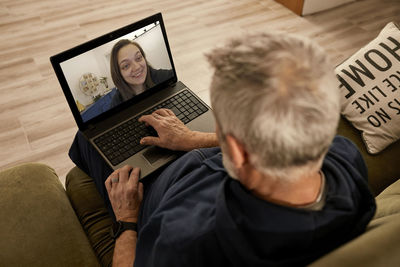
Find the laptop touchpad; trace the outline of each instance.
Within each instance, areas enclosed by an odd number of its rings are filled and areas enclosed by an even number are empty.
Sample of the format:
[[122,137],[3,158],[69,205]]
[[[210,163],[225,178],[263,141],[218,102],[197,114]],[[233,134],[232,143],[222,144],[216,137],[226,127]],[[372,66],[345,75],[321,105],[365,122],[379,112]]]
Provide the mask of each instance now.
[[143,156],[147,159],[150,164],[154,164],[155,163],[159,160],[168,158],[174,155],[174,152],[170,150],[165,149],[153,146],[152,146],[143,153]]

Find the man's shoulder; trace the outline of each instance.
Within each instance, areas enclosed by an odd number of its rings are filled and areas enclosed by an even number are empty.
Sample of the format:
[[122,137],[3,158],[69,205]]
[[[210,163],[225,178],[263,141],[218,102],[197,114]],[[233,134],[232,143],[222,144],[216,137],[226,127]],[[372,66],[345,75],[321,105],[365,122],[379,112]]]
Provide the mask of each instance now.
[[179,157],[175,162],[168,167],[167,170],[174,172],[174,171],[179,169],[183,166],[188,166],[188,168],[193,168],[193,170],[197,169],[197,165],[201,165],[202,164],[206,161],[215,157],[218,157],[221,151],[219,147],[214,147],[216,148],[207,148],[195,149],[188,152]]
[[360,172],[363,177],[367,178],[367,167],[361,154],[357,146],[350,140],[345,137],[341,136],[336,136],[333,141],[329,150],[326,156],[326,161],[333,161],[337,164],[342,165],[349,165],[355,168]]
[[[221,182],[223,181],[226,175],[223,169],[219,169],[222,164],[221,154],[219,155],[220,148],[212,148],[208,149],[197,149],[189,152],[182,156],[165,169],[160,175],[154,185],[163,184],[165,188],[163,196],[164,200],[173,204],[169,208],[177,206],[179,209],[186,207],[184,200],[199,200],[197,206],[202,207],[206,205],[212,206],[212,202],[215,201],[215,195]],[[190,205],[187,206],[190,210]],[[167,204],[165,202],[161,205]]]
[[332,142],[331,149],[338,150],[359,151],[356,145],[349,139],[343,136],[337,135],[333,140]]

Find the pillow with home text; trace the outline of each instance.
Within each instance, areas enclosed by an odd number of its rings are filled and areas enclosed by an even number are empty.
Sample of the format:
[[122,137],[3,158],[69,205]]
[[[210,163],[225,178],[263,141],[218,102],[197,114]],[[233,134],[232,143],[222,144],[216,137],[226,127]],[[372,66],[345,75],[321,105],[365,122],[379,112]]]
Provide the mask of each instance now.
[[400,138],[400,33],[399,28],[395,23],[390,22],[383,28],[378,37],[362,48],[335,69],[336,75],[338,79],[341,96],[341,112],[347,120],[351,122],[354,127],[361,131],[362,138],[369,153],[374,154],[378,153]]

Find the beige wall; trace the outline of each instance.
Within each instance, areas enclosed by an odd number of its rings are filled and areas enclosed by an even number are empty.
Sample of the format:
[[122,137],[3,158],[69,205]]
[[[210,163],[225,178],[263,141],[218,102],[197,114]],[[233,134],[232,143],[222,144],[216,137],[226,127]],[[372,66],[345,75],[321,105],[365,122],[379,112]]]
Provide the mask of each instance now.
[[335,7],[339,6],[343,4],[356,1],[357,0],[274,0],[279,3],[280,3],[295,13],[299,15],[307,15],[315,13]]
[[356,1],[354,0],[304,0],[303,10],[302,11],[302,15],[306,15],[329,9],[347,3]]

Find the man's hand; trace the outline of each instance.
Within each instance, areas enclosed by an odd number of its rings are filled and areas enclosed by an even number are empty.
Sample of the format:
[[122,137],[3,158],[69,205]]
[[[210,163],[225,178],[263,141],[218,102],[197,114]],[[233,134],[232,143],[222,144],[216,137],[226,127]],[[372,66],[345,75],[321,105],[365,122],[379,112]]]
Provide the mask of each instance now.
[[192,143],[195,133],[185,126],[182,121],[179,120],[171,110],[167,109],[159,109],[154,112],[150,115],[145,115],[140,118],[139,117],[139,121],[151,126],[157,131],[158,137],[149,136],[142,138],[140,143],[143,145],[153,145],[173,150],[188,151],[192,149]]
[[139,211],[140,205],[143,198],[143,184],[139,182],[139,178],[140,168],[133,168],[130,166],[124,166],[124,167],[115,171],[109,176],[105,182],[105,184],[109,197],[117,221],[119,220],[129,222],[137,222]]

